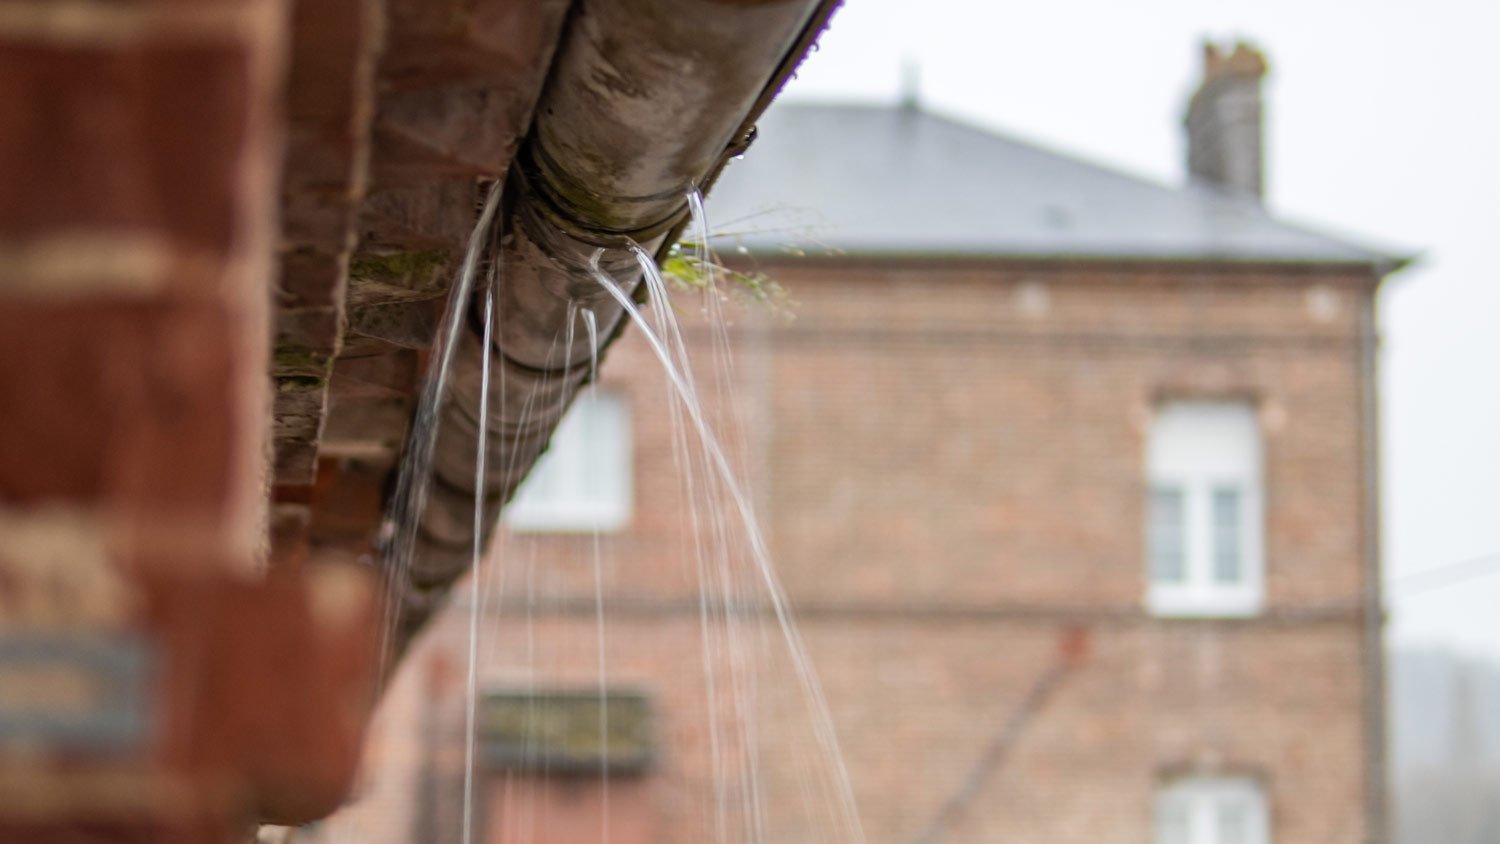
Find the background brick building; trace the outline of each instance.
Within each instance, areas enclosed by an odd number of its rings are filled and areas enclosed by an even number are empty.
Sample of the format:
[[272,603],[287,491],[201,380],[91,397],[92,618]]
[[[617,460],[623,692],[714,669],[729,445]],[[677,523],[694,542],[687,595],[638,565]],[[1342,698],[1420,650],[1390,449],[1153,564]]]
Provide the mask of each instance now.
[[[753,157],[728,172],[708,208],[715,225],[796,299],[796,320],[739,312],[731,328],[737,408],[713,405],[748,479],[807,650],[820,673],[869,840],[883,844],[998,841],[1235,844],[1384,841],[1383,724],[1374,440],[1374,290],[1401,260],[1275,220],[1261,204],[1259,54],[1207,52],[1204,81],[1188,111],[1190,183],[1161,187],[906,107],[782,107],[766,116]],[[767,842],[836,838],[805,694],[776,652],[775,633],[745,560],[730,569],[746,612],[703,617],[690,522],[715,508],[694,509],[679,480],[665,386],[637,331],[613,348],[593,405],[586,397],[520,504],[485,576],[479,676],[486,691],[528,694],[644,693],[652,705],[651,764],[601,780],[587,768],[543,778],[494,755],[480,761],[478,824],[486,841],[590,841],[608,825],[612,842],[721,840],[715,795],[727,792],[730,839],[748,838],[743,771],[712,760],[757,758]],[[369,798],[329,827],[363,826],[366,840],[455,840],[461,813],[467,612],[461,602],[423,641],[387,702]],[[705,682],[705,653],[732,686],[736,653],[768,665],[749,710]],[[712,358],[713,334],[693,321],[687,337],[700,363]],[[595,601],[607,608],[602,682]],[[493,709],[480,709],[481,732],[494,746]],[[732,726],[749,711],[755,734]]]

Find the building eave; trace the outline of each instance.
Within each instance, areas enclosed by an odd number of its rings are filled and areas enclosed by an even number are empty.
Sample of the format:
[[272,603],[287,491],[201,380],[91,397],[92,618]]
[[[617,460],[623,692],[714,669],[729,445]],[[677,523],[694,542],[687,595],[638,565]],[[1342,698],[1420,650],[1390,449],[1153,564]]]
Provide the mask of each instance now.
[[1231,272],[1248,272],[1368,274],[1378,281],[1417,262],[1418,256],[1387,256],[1363,259],[1335,260],[1288,257],[1283,259],[1243,256],[1193,256],[1116,253],[1080,254],[1036,253],[992,253],[949,251],[903,250],[876,251],[856,250],[792,253],[782,250],[750,250],[723,256],[724,263],[732,267],[753,266],[761,268],[822,268],[844,266],[941,267],[977,267],[1049,269],[1121,267],[1133,270],[1158,269]]

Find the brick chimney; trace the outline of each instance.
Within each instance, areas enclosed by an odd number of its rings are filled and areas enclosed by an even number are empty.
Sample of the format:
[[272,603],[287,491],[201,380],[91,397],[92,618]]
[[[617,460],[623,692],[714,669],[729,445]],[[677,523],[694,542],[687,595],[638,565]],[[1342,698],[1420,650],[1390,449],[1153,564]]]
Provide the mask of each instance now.
[[1192,181],[1215,185],[1261,198],[1263,194],[1263,143],[1261,82],[1267,71],[1266,60],[1260,51],[1242,42],[1236,44],[1231,52],[1224,53],[1212,42],[1205,42],[1203,78],[1189,103],[1185,120],[1188,138],[1188,170]]

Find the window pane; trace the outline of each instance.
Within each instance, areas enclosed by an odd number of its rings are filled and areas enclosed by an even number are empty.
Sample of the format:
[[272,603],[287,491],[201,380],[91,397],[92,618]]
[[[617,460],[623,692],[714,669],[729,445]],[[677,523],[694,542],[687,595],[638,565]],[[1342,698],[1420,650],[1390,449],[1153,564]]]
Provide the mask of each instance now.
[[1249,777],[1184,777],[1164,786],[1158,793],[1155,803],[1155,844],[1268,844],[1266,800],[1262,786]]
[[1158,801],[1154,844],[1192,844],[1190,806],[1183,801],[1171,800]]
[[1159,486],[1150,491],[1148,510],[1148,550],[1152,581],[1166,583],[1180,583],[1186,579],[1185,503],[1182,489]]
[[559,484],[565,477],[558,464],[558,453],[554,450],[550,449],[543,453],[527,476],[517,496],[517,501],[529,501],[542,502],[554,500],[559,496]]
[[1220,804],[1217,819],[1217,844],[1254,844],[1251,840],[1249,807],[1239,800],[1226,800]]
[[587,393],[578,399],[564,417],[553,436],[551,445],[528,477],[505,512],[511,527],[526,531],[563,531],[614,530],[624,527],[629,518],[631,503],[631,438],[628,409],[623,400],[607,393]]
[[582,430],[579,439],[583,458],[578,466],[579,496],[584,501],[596,504],[606,503],[614,486],[613,477],[616,470],[614,456],[620,449],[615,441],[619,435],[616,429],[619,423],[612,412],[614,408],[610,403],[598,404],[590,395],[579,398],[579,405],[589,404],[583,410],[580,420]]
[[1145,475],[1149,489],[1165,494],[1153,496],[1146,546],[1150,588],[1146,597],[1150,611],[1162,616],[1241,617],[1258,613],[1263,602],[1262,526],[1256,517],[1263,494],[1262,444],[1255,409],[1248,401],[1169,401],[1159,405],[1147,439]]
[[1242,578],[1243,507],[1241,489],[1231,486],[1222,486],[1214,489],[1212,499],[1213,529],[1213,570],[1216,581],[1227,584],[1238,583]]

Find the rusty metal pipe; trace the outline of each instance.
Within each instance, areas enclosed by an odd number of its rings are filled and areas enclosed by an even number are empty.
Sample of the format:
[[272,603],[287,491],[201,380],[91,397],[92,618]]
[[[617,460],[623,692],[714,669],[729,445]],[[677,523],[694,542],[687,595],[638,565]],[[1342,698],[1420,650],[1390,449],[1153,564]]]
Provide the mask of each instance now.
[[574,347],[563,344],[571,302],[594,310],[601,338],[613,338],[622,327],[620,310],[585,272],[590,257],[604,248],[602,267],[632,291],[640,281],[640,269],[625,247],[632,242],[658,255],[688,220],[687,191],[710,183],[724,163],[748,145],[753,123],[801,59],[838,4],[836,0],[580,0],[574,6],[528,136],[509,175],[498,239],[497,339],[487,351],[477,335],[466,336],[458,347],[437,444],[431,498],[421,518],[400,612],[398,643],[412,635],[471,559],[481,355],[492,355],[493,384],[504,386],[491,401],[484,529],[488,531],[541,452],[588,372],[589,350],[583,325],[573,325]]

